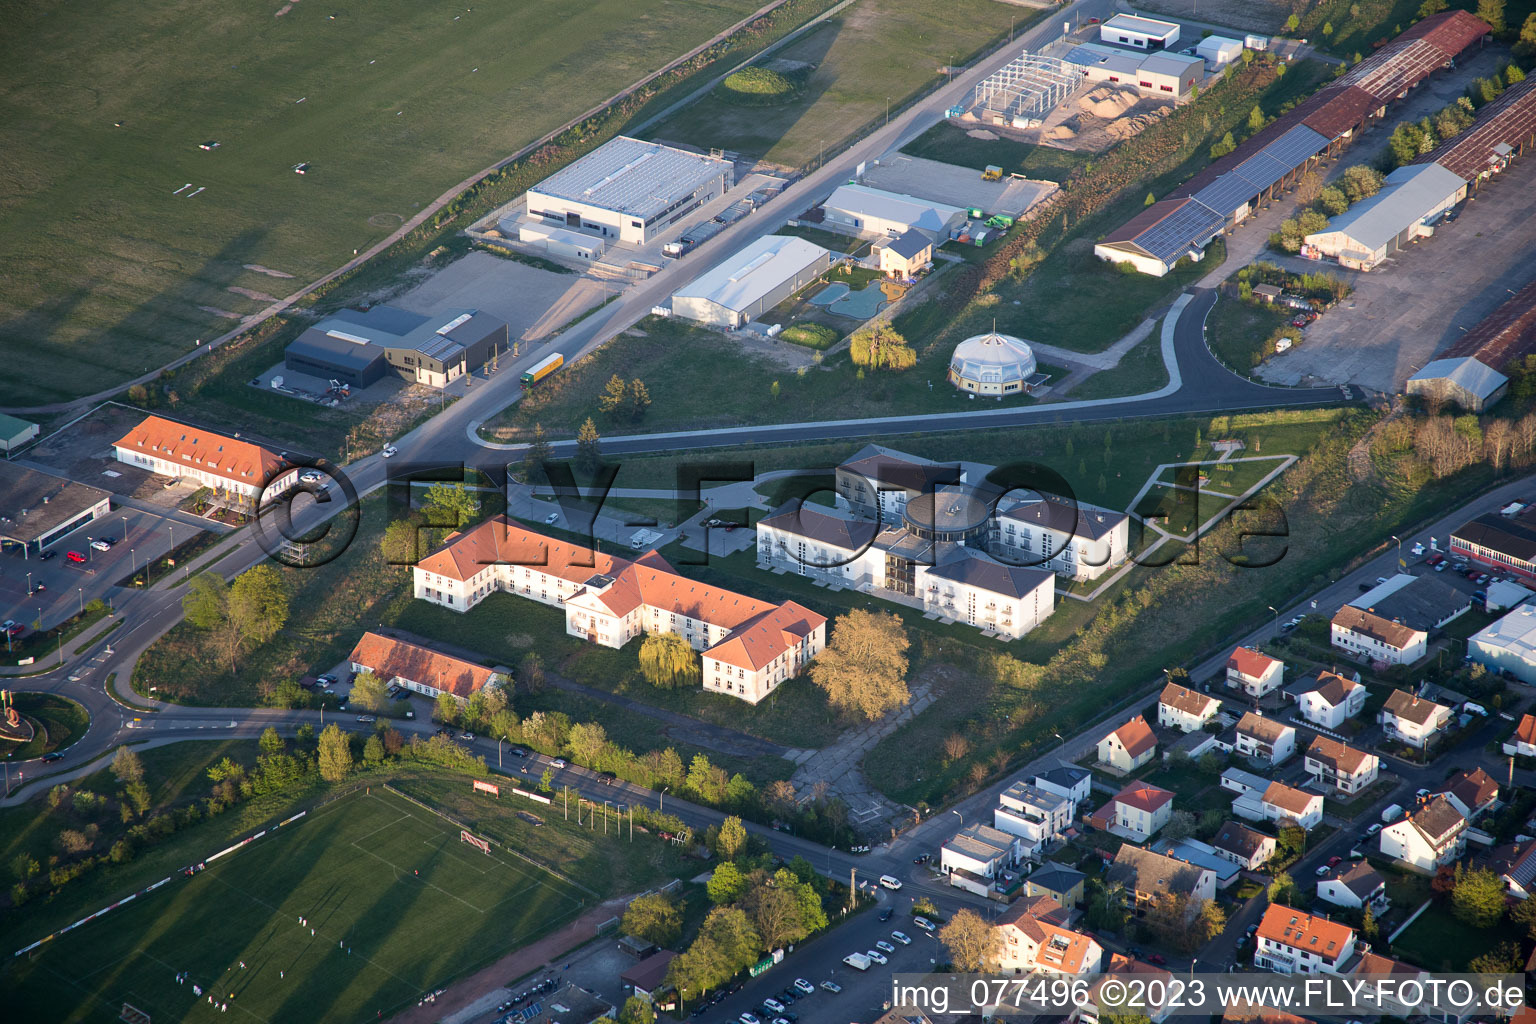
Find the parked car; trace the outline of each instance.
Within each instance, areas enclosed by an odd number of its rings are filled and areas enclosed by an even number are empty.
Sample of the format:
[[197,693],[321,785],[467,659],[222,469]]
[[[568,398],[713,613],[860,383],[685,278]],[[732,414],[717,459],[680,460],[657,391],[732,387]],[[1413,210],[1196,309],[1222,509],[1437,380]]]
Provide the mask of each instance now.
[[1328,865],[1324,864],[1319,866],[1315,871],[1316,876],[1320,878],[1327,877],[1332,869]]
[[1167,962],[1166,957],[1159,953],[1154,953],[1147,957],[1148,963],[1161,966],[1166,965]]
[[884,954],[877,950],[869,950],[864,954],[868,959],[881,965],[887,965],[888,959]]
[[897,930],[891,933],[894,939],[903,945],[911,945],[911,938],[901,931]]
[[56,557],[57,552],[53,550],[45,550],[40,554],[39,559],[41,561],[46,561]]
[[1373,823],[1367,828],[1367,836],[1376,836],[1382,829],[1382,825],[1379,823]]
[[1328,858],[1327,863],[1328,867],[1334,867],[1341,863],[1343,859],[1341,856],[1335,855]]
[[559,519],[559,512],[553,512],[544,518],[544,524],[551,525],[557,523]]
[[896,951],[894,945],[887,941],[882,939],[877,941],[876,945],[879,950],[888,954],[894,954]]
[[763,1000],[763,1005],[775,1014],[781,1013],[785,1010],[785,1006],[776,999],[770,997]]
[[760,1019],[750,1012],[744,1012],[740,1014],[739,1019],[743,1024],[762,1024]]
[[923,854],[913,859],[913,863],[916,865],[923,865],[928,863],[931,859],[931,854]]
[[103,538],[98,538],[90,542],[90,547],[95,550],[103,552],[109,551],[113,545],[110,540]]
[[809,981],[803,978],[796,978],[793,984],[795,988],[805,995],[809,995],[814,994],[815,988]]
[[921,916],[915,916],[912,921],[916,926],[926,931],[931,933],[936,930],[936,926],[926,918]]
[[299,480],[304,483],[316,483],[320,481],[322,477],[321,473],[315,470],[309,470],[300,475]]
[[888,908],[885,908],[880,911],[879,920],[882,922],[888,921],[892,917],[893,913],[892,909]]
[[827,991],[836,994],[841,992],[841,986],[833,981],[828,980],[821,983],[821,987]]

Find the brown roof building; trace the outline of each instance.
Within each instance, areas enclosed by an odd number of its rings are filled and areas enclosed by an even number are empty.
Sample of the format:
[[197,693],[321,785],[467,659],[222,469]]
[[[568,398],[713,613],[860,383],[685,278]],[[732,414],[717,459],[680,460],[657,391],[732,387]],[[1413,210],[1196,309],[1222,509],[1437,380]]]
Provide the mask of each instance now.
[[395,683],[432,697],[447,693],[463,700],[478,690],[508,681],[508,671],[490,668],[434,650],[415,642],[370,631],[365,633],[348,656],[354,672],[371,671],[386,683]]

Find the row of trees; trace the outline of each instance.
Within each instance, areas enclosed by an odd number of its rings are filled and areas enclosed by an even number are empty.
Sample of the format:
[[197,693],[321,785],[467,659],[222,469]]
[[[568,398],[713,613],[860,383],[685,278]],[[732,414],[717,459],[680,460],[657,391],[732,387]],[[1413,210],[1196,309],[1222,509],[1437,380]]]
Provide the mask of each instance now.
[[1379,460],[1397,464],[1400,474],[1410,483],[1420,483],[1429,478],[1441,479],[1484,462],[1498,473],[1511,468],[1523,468],[1536,463],[1536,412],[1526,414],[1518,419],[1495,418],[1484,421],[1471,414],[1453,416],[1439,411],[1444,402],[1439,395],[1422,395],[1426,413],[1418,416],[1402,416],[1383,422],[1372,439],[1372,454]]

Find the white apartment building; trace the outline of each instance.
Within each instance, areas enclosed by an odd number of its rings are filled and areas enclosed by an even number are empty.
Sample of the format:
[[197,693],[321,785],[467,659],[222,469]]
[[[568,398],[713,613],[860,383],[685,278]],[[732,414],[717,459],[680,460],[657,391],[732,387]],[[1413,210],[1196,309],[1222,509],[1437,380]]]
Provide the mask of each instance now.
[[1129,516],[1052,496],[1036,496],[1013,504],[1001,504],[993,523],[988,549],[1006,561],[1044,568],[1058,575],[1077,581],[1095,580],[1125,563],[1129,555]]
[[1427,632],[1382,617],[1369,610],[1346,605],[1331,620],[1331,644],[1355,657],[1384,663],[1389,665],[1412,664],[1424,656],[1427,648]]
[[1445,796],[1437,795],[1399,820],[1384,828],[1380,834],[1380,849],[1383,855],[1422,871],[1432,873],[1440,867],[1457,860],[1466,850],[1468,822]]
[[1061,836],[1071,825],[1072,802],[1061,796],[1020,781],[1014,783],[999,796],[999,804],[994,810],[994,828],[1019,837],[1022,842],[1022,856],[1035,860],[1040,859],[1046,847]]
[[826,618],[790,600],[777,605],[683,578],[653,550],[632,561],[535,533],[505,516],[497,516],[464,533],[450,535],[444,546],[420,562],[413,570],[415,597],[464,613],[498,589],[565,610],[567,634],[616,649],[643,633],[674,633],[702,653],[703,688],[755,703],[801,671],[825,647]]
[[1305,769],[1317,785],[1331,787],[1340,794],[1358,793],[1369,787],[1379,776],[1379,759],[1376,755],[1359,750],[1325,736],[1317,736],[1308,748],[1304,760]]

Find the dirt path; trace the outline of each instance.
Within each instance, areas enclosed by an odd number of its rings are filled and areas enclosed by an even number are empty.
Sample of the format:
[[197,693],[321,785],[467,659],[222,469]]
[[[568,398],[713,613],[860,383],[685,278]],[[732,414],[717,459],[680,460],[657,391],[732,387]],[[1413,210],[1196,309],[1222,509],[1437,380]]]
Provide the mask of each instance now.
[[395,1024],[430,1024],[449,1019],[482,1000],[488,1000],[487,1010],[495,1006],[494,998],[490,994],[514,980],[548,965],[596,936],[597,926],[622,912],[630,897],[618,897],[598,905],[567,925],[535,942],[519,949],[488,966],[455,982],[433,1003],[411,1007],[390,1017]]

